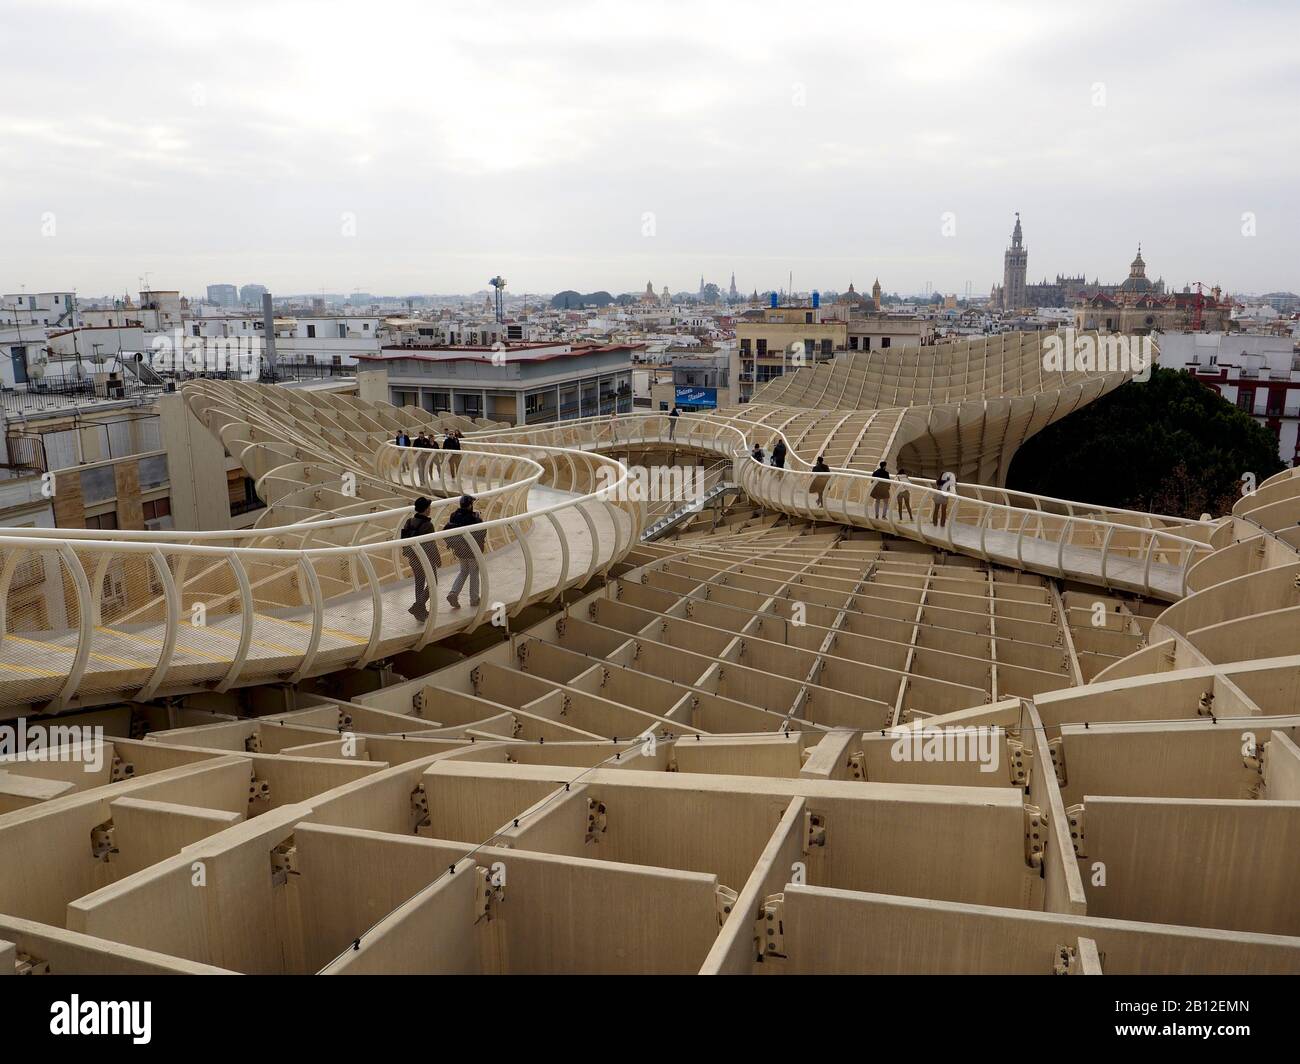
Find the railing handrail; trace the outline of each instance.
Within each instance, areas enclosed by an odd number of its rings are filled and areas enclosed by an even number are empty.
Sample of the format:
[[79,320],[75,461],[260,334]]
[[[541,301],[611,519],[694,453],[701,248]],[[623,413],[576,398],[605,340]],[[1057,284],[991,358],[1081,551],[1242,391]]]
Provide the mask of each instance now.
[[[1134,510],[1102,504],[1094,504],[1007,488],[963,482],[955,482],[956,487],[983,492],[1002,492],[1037,501],[1086,510],[1101,510],[1109,513],[1186,525],[1205,525],[1199,519]],[[714,411],[707,413],[681,413],[678,420],[699,423],[716,423],[721,421],[738,430],[746,438],[741,442],[748,453],[748,437],[780,438],[786,445],[788,462],[796,462],[809,471],[812,464],[796,453],[784,430],[747,421],[736,415]],[[507,435],[606,423],[611,420],[607,414],[559,422],[512,427],[504,430],[482,430],[483,434]],[[662,419],[670,416],[665,412],[634,413],[618,415],[619,419]],[[846,467],[832,467],[830,472],[874,478],[870,472]],[[911,483],[937,483],[933,479],[907,474]],[[690,436],[674,436],[673,442],[687,442]]]
[[[282,535],[292,535],[359,524],[410,513],[411,504],[323,520],[310,520],[281,525],[219,530],[189,531],[179,530],[112,530],[112,535],[106,537],[103,530],[60,528],[0,528],[0,541],[36,537],[47,539],[76,539],[79,545],[103,543],[112,544],[141,540],[151,544],[182,545],[197,538],[214,540],[270,538]],[[476,499],[492,498],[511,490],[536,483],[545,472],[540,463],[522,456],[502,455],[535,468],[529,477],[480,491],[475,495]],[[413,449],[417,457],[436,456],[447,461],[452,455],[477,456],[490,455],[490,451],[444,451]],[[516,447],[537,450],[564,450],[536,445],[501,444],[505,447]],[[312,463],[288,463],[268,470],[262,479],[287,466]],[[366,500],[358,499],[356,505],[365,505]],[[394,482],[394,488],[408,487]],[[303,488],[316,486],[304,483]],[[453,501],[448,497],[440,501]]]
[[[189,543],[157,542],[164,533],[132,530],[133,537],[148,536],[148,540],[77,539],[77,549],[97,553],[104,550],[143,553],[158,549],[179,553],[227,556],[233,551],[247,557],[271,557],[332,556],[372,550],[378,551],[453,538],[559,512],[584,503],[610,501],[626,485],[628,477],[626,467],[616,460],[588,452],[580,453],[617,468],[620,472],[617,480],[592,492],[571,497],[559,502],[473,525],[468,529],[446,529],[418,537],[324,547],[281,548],[234,546],[211,546]],[[48,549],[50,539],[61,540],[70,532],[99,534],[99,530],[45,529],[1,529],[3,544]],[[238,530],[244,532],[254,531],[263,538],[314,531],[328,523],[302,522],[294,525],[276,526],[260,530]],[[382,511],[384,515],[410,513],[411,506]],[[565,449],[528,445],[535,449],[555,451],[563,453]],[[207,534],[213,536],[229,535],[236,530]],[[31,534],[53,532],[55,536]],[[20,531],[25,535],[9,535]]]
[[[941,496],[952,502],[963,502],[1009,513],[1025,513],[1103,528],[1115,526],[1141,534],[1158,536],[1206,550],[1211,549],[1208,543],[1181,536],[1167,530],[1069,514],[1057,514],[1042,510],[1019,507],[982,498],[962,495],[955,489],[963,486],[957,482],[952,492],[932,486],[935,482],[924,478],[913,478],[909,475],[909,485],[932,496]],[[800,469],[780,468],[757,462],[748,449],[744,431],[732,425],[725,424],[718,427],[731,430],[741,437],[741,446],[732,452],[735,457],[745,457],[761,470],[771,470],[792,476],[846,476],[873,481],[878,479],[868,472],[837,467],[821,473],[810,468]],[[513,435],[521,432],[541,432],[567,429],[579,422],[570,422],[552,426],[536,426],[519,430],[508,430],[502,435]],[[671,440],[660,433],[656,436],[657,442],[689,442],[700,435],[675,433]],[[669,415],[662,413],[624,415],[626,419],[667,420]],[[691,419],[696,424],[718,424],[708,419],[716,415],[696,416],[682,413],[679,420]],[[581,421],[591,424],[610,424],[611,418],[589,418]],[[785,435],[774,428],[766,431],[771,435],[780,435],[783,440]],[[1170,518],[1192,524],[1202,524],[1188,519]],[[1161,516],[1129,511],[1149,518]],[[897,481],[891,479],[885,482],[897,486]],[[1000,490],[976,485],[987,490]],[[736,420],[721,414],[728,421]],[[792,453],[787,442],[787,454]]]

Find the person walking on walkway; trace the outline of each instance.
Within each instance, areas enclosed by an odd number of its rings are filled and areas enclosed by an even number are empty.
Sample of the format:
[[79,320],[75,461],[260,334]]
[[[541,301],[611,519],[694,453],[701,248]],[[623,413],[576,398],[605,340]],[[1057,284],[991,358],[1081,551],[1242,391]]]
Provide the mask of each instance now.
[[[412,571],[414,581],[415,601],[408,611],[421,623],[427,620],[428,614],[429,587],[425,569],[416,552],[416,544],[402,547],[403,554]],[[400,533],[401,539],[410,539],[431,534],[436,530],[429,514],[431,500],[421,496],[414,502],[414,512],[403,524]],[[439,560],[437,542],[428,541],[418,545],[423,548],[435,586]]]
[[830,468],[826,463],[823,455],[818,455],[812,471],[818,475],[813,478],[808,489],[817,496],[817,506],[824,508],[825,504],[824,496],[829,477]]
[[778,437],[771,453],[771,466],[783,469],[787,451],[783,438]]
[[395,445],[405,447],[411,446],[411,437],[403,430],[399,430],[394,441]]
[[[449,547],[459,562],[459,571],[446,600],[453,609],[460,609],[458,596],[468,581],[469,589],[469,606],[476,609],[479,603],[480,582],[478,561],[465,534],[448,539]],[[465,494],[460,500],[459,508],[454,511],[444,530],[462,529],[483,523],[482,518],[474,509],[475,498]],[[481,529],[471,533],[481,552],[486,547],[486,532]]]
[[755,441],[751,453],[751,458],[761,465],[765,463],[765,455],[760,445]]
[[446,433],[443,442],[442,450],[458,452],[451,457],[447,459],[447,474],[450,478],[455,479],[460,461],[459,453],[461,450],[460,435],[458,431],[453,430]]
[[884,520],[888,518],[890,491],[890,476],[883,458],[871,475],[877,482],[871,487],[870,495],[873,500],[873,518],[877,520]]
[[950,486],[956,482],[950,472],[944,472],[937,483],[938,494],[934,496],[934,524],[939,527],[946,526],[949,516],[949,510],[952,493]]
[[668,415],[669,421],[669,439],[673,440],[680,413],[679,409],[674,405]]
[[427,434],[423,429],[422,429],[412,445],[417,448],[429,449],[431,448],[436,449],[436,444]]
[[907,520],[915,520],[910,499],[910,481],[904,469],[899,468],[896,478],[898,484],[897,503],[898,516],[901,522],[905,508],[907,512]]

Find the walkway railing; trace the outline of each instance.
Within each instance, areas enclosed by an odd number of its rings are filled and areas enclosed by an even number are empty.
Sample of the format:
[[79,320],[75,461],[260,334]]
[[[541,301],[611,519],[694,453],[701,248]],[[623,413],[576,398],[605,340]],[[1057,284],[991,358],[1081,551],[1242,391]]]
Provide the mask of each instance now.
[[[322,672],[357,666],[490,621],[504,623],[534,600],[551,599],[605,571],[639,540],[643,505],[625,500],[627,472],[622,464],[598,454],[531,446],[474,444],[474,452],[418,451],[394,447],[377,457],[378,466],[412,488],[441,483],[458,495],[468,483],[477,491],[485,521],[469,530],[444,530],[402,541],[397,531],[410,505],[264,529],[209,532],[147,532],[52,529],[0,529],[0,702],[46,702],[54,709],[120,696],[142,701],[167,692],[301,679]],[[471,576],[458,609],[442,601],[448,579],[438,582],[438,568],[447,565],[478,575],[478,595]],[[430,590],[426,616],[412,615],[417,570]],[[436,503],[435,528],[457,503],[452,497]],[[35,571],[44,575],[21,594],[15,578]]]
[[[1188,567],[1211,551],[1196,523],[1177,524],[1178,531],[1143,526],[1125,513],[1098,518],[1008,492],[1022,506],[988,497],[1000,490],[960,484],[952,493],[924,482],[887,483],[855,470],[816,471],[792,452],[785,470],[761,464],[748,455],[750,438],[732,419],[635,415],[468,436],[461,452],[392,446],[386,439],[399,418],[383,408],[350,407],[347,418],[266,389],[265,407],[248,416],[240,404],[258,405],[244,393],[208,391],[197,405],[226,445],[254,468],[279,525],[205,532],[0,529],[0,702],[47,704],[50,708],[278,681],[288,682],[373,661],[491,621],[502,624],[529,604],[586,583],[627,554],[645,526],[645,508],[623,464],[598,452],[674,445],[720,456],[710,475],[738,484],[761,504],[784,513],[882,531],[1003,564],[1167,599],[1183,595]],[[441,528],[463,492],[475,495],[484,520],[471,531],[446,529],[405,541],[398,533],[416,494],[432,496],[435,528]],[[309,409],[320,436],[297,445],[275,421]],[[464,570],[469,583],[455,609],[442,601],[449,568]],[[428,614],[415,607],[415,588],[429,586]]]
[[[1187,569],[1198,559],[1213,552],[1209,540],[1218,525],[1174,517],[1092,506],[979,485],[955,484],[949,492],[929,480],[913,479],[907,484],[881,481],[859,470],[834,469],[819,473],[787,444],[786,469],[761,464],[749,455],[753,443],[765,447],[783,435],[776,429],[754,427],[724,415],[680,416],[654,414],[617,418],[600,418],[493,434],[499,439],[527,439],[559,446],[604,450],[643,446],[680,446],[729,455],[735,466],[734,478],[755,500],[768,507],[799,516],[876,529],[946,549],[1059,577],[1128,590],[1171,601],[1185,594]],[[878,500],[871,493],[879,487],[885,498]],[[899,506],[904,490],[909,506]]]

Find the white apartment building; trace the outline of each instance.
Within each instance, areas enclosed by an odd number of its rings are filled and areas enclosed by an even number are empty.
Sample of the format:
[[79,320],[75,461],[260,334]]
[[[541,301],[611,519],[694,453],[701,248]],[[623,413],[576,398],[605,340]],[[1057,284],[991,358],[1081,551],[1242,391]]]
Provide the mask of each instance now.
[[1167,333],[1159,338],[1160,366],[1192,372],[1199,381],[1251,415],[1273,433],[1278,442],[1278,453],[1284,463],[1295,466],[1300,458],[1300,351],[1295,340],[1288,336],[1217,333]]
[[76,324],[77,319],[76,298],[75,292],[58,292],[6,294],[0,298],[0,325],[28,325],[54,328]]

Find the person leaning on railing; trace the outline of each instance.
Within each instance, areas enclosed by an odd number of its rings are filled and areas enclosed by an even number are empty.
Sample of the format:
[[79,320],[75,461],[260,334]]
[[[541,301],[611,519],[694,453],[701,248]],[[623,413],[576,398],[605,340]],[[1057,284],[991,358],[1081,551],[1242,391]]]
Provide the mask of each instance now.
[[937,485],[938,493],[934,495],[933,510],[933,523],[939,527],[945,526],[948,520],[950,504],[953,492],[949,489],[949,485],[955,482],[950,472],[943,472]]
[[903,520],[903,513],[906,508],[908,520],[914,520],[914,515],[911,504],[910,495],[910,480],[905,470],[900,467],[897,473],[896,480],[898,484],[897,507],[899,520]]
[[[478,562],[466,535],[458,535],[448,540],[449,548],[459,562],[459,571],[446,600],[453,609],[460,609],[458,595],[468,581],[469,587],[469,606],[476,609],[479,603],[480,583]],[[464,495],[445,527],[447,531],[469,527],[482,523],[482,518],[474,509],[474,496]],[[486,533],[483,529],[471,533],[481,552],[486,547]]]

